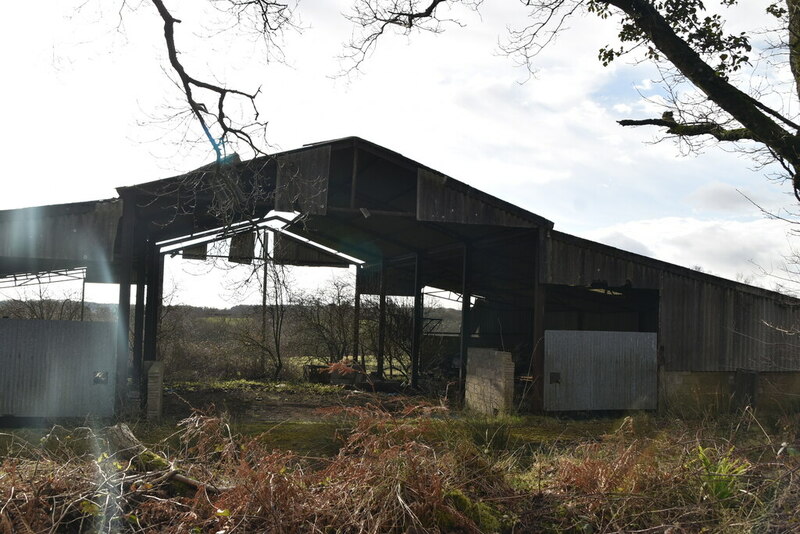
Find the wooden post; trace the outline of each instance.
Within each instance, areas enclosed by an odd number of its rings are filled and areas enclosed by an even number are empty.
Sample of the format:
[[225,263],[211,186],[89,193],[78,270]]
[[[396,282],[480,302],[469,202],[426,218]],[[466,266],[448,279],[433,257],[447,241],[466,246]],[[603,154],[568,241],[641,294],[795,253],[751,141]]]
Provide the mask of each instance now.
[[424,315],[424,292],[422,256],[418,252],[415,259],[415,286],[412,341],[411,367],[411,387],[415,389],[418,385],[419,375],[420,355],[422,339]]
[[382,261],[381,268],[379,307],[378,342],[377,353],[377,369],[376,374],[379,379],[383,379],[384,369],[385,346],[386,330],[386,265]]
[[471,290],[469,265],[470,259],[470,247],[465,242],[463,252],[462,279],[462,296],[461,319],[460,354],[459,383],[461,400],[463,403],[465,392],[466,368],[467,362],[469,342],[471,334],[470,321]]

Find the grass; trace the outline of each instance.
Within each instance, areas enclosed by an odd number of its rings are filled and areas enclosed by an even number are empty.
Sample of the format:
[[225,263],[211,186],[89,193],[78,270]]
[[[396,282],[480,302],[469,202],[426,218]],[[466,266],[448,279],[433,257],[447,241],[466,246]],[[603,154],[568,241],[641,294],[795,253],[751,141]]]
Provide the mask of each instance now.
[[266,448],[293,452],[302,456],[313,457],[331,457],[339,452],[341,444],[340,435],[348,430],[346,426],[341,423],[313,421],[300,422],[296,421],[287,421],[276,423],[267,422],[238,424],[232,427],[234,431],[246,436],[254,436]]
[[265,380],[231,379],[229,380],[205,381],[179,381],[168,383],[165,387],[180,392],[192,392],[199,391],[222,392],[247,391],[257,391],[322,395],[341,393],[341,386],[303,382],[277,382]]

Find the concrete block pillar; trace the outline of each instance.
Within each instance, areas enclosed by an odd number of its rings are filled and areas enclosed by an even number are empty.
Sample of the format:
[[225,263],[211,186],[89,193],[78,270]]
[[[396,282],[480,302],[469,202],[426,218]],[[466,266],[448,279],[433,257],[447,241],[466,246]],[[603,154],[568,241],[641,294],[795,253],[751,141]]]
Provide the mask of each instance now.
[[488,348],[469,348],[468,352],[465,395],[465,407],[469,410],[492,416],[512,412],[513,408],[514,380],[514,365],[511,353]]
[[147,408],[146,415],[148,420],[157,420],[162,417],[163,409],[163,392],[164,366],[162,362],[158,361],[146,362],[148,366],[147,375]]

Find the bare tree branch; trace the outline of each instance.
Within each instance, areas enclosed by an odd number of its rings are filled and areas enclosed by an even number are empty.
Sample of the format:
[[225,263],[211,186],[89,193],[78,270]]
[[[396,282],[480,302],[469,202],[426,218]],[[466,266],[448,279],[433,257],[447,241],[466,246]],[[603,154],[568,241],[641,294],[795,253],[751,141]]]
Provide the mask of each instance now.
[[440,17],[438,12],[440,8],[449,5],[464,5],[476,10],[483,0],[391,0],[355,0],[352,10],[345,17],[361,30],[361,34],[354,34],[343,57],[350,64],[344,71],[349,72],[357,69],[374,50],[380,37],[390,28],[398,28],[405,34],[409,34],[413,29],[435,33],[443,32],[443,24],[450,23],[459,26],[463,25],[454,19]]
[[[244,142],[259,155],[263,153],[246,130],[233,125],[227,116],[225,108],[226,98],[230,95],[239,96],[248,100],[252,106],[255,117],[253,123],[261,125],[258,121],[259,114],[255,101],[261,88],[252,93],[234,89],[226,88],[219,85],[200,80],[188,73],[180,60],[175,41],[175,25],[182,22],[171,14],[162,0],[151,0],[159,13],[164,23],[164,33],[170,64],[179,78],[181,86],[191,110],[200,125],[216,156],[217,161],[221,162],[225,154],[225,145],[230,137],[235,137]],[[204,89],[217,95],[216,113],[211,113],[203,102],[197,100],[194,93],[195,89]],[[207,117],[211,118],[222,132],[218,137],[213,134]],[[242,2],[234,0],[234,5],[249,4],[273,4],[270,2]],[[265,21],[265,28],[269,29],[269,25]]]
[[649,125],[665,127],[668,134],[679,136],[689,136],[710,135],[720,141],[731,141],[731,142],[756,139],[746,128],[726,129],[717,124],[712,122],[686,123],[682,124],[675,121],[671,112],[665,112],[661,119],[649,119],[635,120],[627,119],[616,121],[622,126],[636,126]]

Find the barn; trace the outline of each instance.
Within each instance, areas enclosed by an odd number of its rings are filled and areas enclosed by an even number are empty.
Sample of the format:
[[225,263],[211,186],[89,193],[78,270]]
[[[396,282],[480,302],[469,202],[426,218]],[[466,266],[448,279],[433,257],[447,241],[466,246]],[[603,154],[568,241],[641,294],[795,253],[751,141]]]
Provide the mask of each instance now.
[[[95,389],[105,406],[117,408],[145,393],[148,371],[156,368],[156,339],[165,254],[201,254],[205,244],[228,238],[242,255],[253,254],[253,231],[268,229],[276,234],[275,260],[292,265],[349,266],[356,271],[356,312],[362,295],[376,295],[381,303],[381,329],[388,295],[414,298],[411,386],[426,378],[418,373],[427,292],[448,291],[460,300],[461,326],[454,362],[468,405],[487,412],[521,408],[538,412],[689,408],[725,410],[746,405],[792,410],[800,397],[800,350],[792,335],[800,320],[800,300],[558,232],[553,222],[364,139],[349,136],[243,162],[235,158],[179,176],[118,189],[118,199],[0,211],[0,282],[78,272],[88,280],[120,284],[115,344],[99,342],[108,332],[57,337],[35,350],[26,343],[25,325],[0,319],[0,366],[15,370],[0,377],[0,415],[47,415],[58,405],[80,414],[99,402],[91,397],[38,404],[23,401],[53,387],[47,381],[60,380],[67,390]],[[21,382],[26,369],[46,369],[61,357],[87,363],[65,367],[60,379],[42,371]]]

